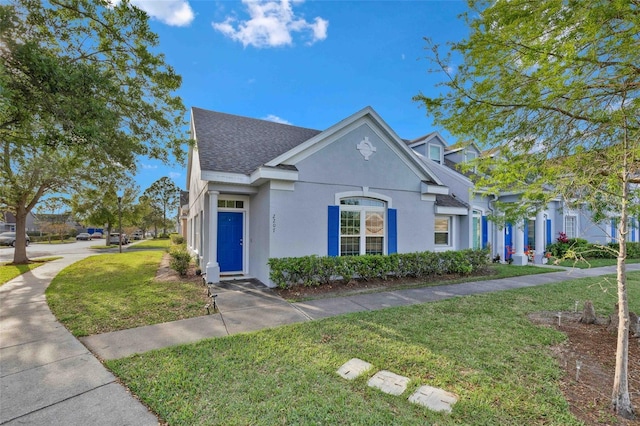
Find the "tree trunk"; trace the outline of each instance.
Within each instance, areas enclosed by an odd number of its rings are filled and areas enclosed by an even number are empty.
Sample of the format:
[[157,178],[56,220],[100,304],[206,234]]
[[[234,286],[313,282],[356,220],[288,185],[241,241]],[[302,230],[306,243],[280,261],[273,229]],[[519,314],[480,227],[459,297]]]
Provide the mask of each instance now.
[[627,173],[623,173],[623,189],[620,219],[617,236],[619,245],[617,264],[617,273],[618,303],[619,307],[618,314],[618,328],[617,341],[616,362],[612,400],[612,409],[619,415],[628,419],[635,419],[635,413],[630,399],[628,383],[628,371],[629,315],[626,282],[626,247],[627,225],[629,189]]
[[163,236],[167,234],[166,229],[166,205],[164,205],[163,208]]
[[107,225],[106,231],[107,229],[106,238],[106,246],[108,247],[110,244],[111,229],[111,225],[109,222]]
[[26,251],[26,239],[25,235],[26,227],[26,220],[28,212],[24,206],[20,205],[21,206],[17,206],[17,210],[15,215],[16,219],[16,238],[13,263],[16,264],[28,264],[29,262]]

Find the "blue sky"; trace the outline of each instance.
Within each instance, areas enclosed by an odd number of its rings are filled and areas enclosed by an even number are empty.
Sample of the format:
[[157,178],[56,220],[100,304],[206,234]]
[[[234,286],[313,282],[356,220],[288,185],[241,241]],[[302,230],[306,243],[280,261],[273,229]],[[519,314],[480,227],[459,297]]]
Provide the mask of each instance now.
[[[178,93],[187,108],[196,107],[323,130],[366,106],[372,106],[400,137],[410,139],[438,130],[446,135],[444,129],[435,128],[422,107],[410,98],[419,93],[436,94],[441,90],[435,85],[444,77],[428,72],[432,65],[426,59],[424,36],[440,43],[459,40],[468,34],[468,28],[458,16],[467,9],[463,1],[286,1],[130,0],[150,15],[152,28],[160,37],[159,49],[184,80]],[[143,160],[136,179],[142,191],[161,176],[170,176],[181,189],[186,186],[186,166],[167,167],[159,163]]]

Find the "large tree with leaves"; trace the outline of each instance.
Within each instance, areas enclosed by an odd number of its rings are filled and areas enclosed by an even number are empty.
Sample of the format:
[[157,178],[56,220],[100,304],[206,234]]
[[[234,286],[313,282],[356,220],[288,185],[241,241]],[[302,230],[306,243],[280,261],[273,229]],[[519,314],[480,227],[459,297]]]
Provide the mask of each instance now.
[[70,204],[75,218],[86,225],[90,225],[106,228],[106,245],[109,246],[110,236],[113,230],[118,228],[122,218],[122,225],[126,226],[132,222],[134,211],[134,203],[138,193],[138,189],[131,180],[125,178],[118,181],[105,183],[100,186],[87,186],[79,190],[72,196]]
[[[17,229],[24,229],[27,215],[46,193],[63,193],[135,171],[137,158],[143,156],[169,161],[172,153],[180,161],[183,156],[181,145],[183,141],[184,107],[180,99],[172,94],[180,85],[181,79],[164,61],[163,55],[153,52],[159,40],[149,27],[147,14],[125,1],[113,5],[105,0],[13,0],[0,6],[0,142],[3,156],[0,165],[0,208],[15,212]],[[19,231],[13,263],[28,262],[23,237]]]
[[431,59],[446,78],[443,84],[445,89],[439,97],[416,96],[433,116],[436,123],[453,133],[497,149],[498,156],[484,158],[478,165],[480,173],[486,172],[478,185],[494,193],[507,190],[520,192],[522,198],[506,212],[511,219],[523,218],[556,197],[588,207],[597,219],[614,214],[619,220],[616,238],[619,242],[617,284],[619,326],[612,406],[618,414],[629,418],[635,416],[628,389],[628,349],[629,319],[625,271],[627,220],[638,194],[637,185],[640,181],[640,3],[636,0],[606,1],[548,0],[469,1],[470,11],[465,17],[471,29],[467,39],[449,44],[448,52],[427,40]]
[[163,234],[166,234],[167,222],[167,211],[175,211],[177,208],[177,204],[180,194],[180,190],[170,178],[166,177],[162,177],[145,190],[144,194],[155,207],[162,211],[162,218]]

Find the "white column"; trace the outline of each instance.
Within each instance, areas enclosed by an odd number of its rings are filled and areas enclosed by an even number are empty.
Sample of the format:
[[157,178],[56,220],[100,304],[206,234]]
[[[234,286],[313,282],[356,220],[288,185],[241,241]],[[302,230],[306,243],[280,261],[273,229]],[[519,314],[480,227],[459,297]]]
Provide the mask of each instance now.
[[502,262],[506,262],[505,253],[505,227],[500,227],[496,225],[492,225],[493,231],[491,235],[495,237],[492,240],[492,246],[495,253],[493,255],[499,254]]
[[519,220],[512,228],[514,234],[513,236],[515,253],[512,255],[514,265],[518,265],[520,266],[528,264],[528,258],[524,251],[524,235],[523,222]]
[[543,263],[545,248],[545,217],[543,212],[539,211],[536,215],[535,224],[535,249],[534,264],[541,264]]
[[208,245],[207,255],[208,261],[206,267],[206,279],[208,283],[216,283],[220,282],[220,268],[217,259],[217,247],[218,213],[218,199],[219,191],[208,191],[209,199],[209,220]]

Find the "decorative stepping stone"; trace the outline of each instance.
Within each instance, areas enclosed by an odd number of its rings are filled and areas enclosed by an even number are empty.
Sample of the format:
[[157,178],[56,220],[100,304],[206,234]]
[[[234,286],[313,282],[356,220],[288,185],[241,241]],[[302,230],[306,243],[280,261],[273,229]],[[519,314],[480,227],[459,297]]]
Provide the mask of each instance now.
[[410,379],[406,377],[398,375],[389,371],[381,370],[368,380],[368,386],[377,388],[383,392],[394,395],[401,395],[405,391]]
[[458,399],[456,395],[438,388],[425,385],[416,390],[408,399],[410,402],[424,406],[433,411],[445,412],[452,413],[452,406],[456,403]]
[[352,358],[340,367],[337,372],[340,376],[348,380],[352,380],[356,378],[372,368],[372,364],[364,361],[357,358]]

